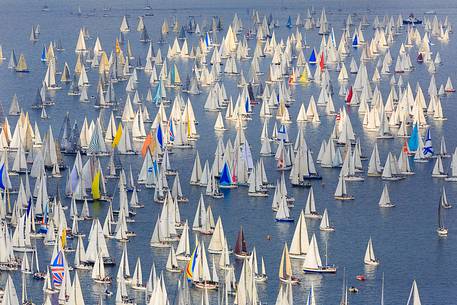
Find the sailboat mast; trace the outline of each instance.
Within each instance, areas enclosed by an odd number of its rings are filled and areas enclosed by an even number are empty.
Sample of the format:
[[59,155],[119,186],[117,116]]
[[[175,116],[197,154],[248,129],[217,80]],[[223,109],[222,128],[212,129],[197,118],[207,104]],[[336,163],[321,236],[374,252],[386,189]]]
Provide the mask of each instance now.
[[441,214],[441,210],[442,194],[440,200],[440,201],[438,205],[438,228],[442,228],[443,227]]
[[325,265],[328,266],[328,251],[327,253],[328,249],[328,242],[326,239],[325,248]]

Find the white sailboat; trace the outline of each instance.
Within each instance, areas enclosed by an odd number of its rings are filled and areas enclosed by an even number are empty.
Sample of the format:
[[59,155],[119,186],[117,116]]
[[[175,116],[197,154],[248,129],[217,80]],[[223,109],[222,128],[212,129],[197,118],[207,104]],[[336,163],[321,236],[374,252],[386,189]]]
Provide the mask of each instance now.
[[441,195],[441,197],[440,199],[442,208],[448,209],[453,207],[452,206],[448,201],[445,188],[443,184]]
[[340,173],[339,178],[336,190],[334,194],[334,198],[337,200],[344,200],[342,201],[349,200],[353,200],[354,198],[353,196],[348,194],[347,191],[346,183],[344,177],[340,171]]
[[447,236],[448,234],[448,228],[445,226],[444,221],[443,206],[442,201],[443,203],[443,194],[441,194],[440,199],[440,201],[438,205],[438,227],[436,230],[438,235],[441,236]]
[[289,254],[291,258],[304,259],[308,250],[309,244],[309,240],[305,218],[303,211],[301,211],[294,233],[290,246]]
[[226,239],[223,226],[221,217],[219,216],[213,233],[210,242],[208,246],[208,252],[212,254],[219,254],[223,252],[224,248],[224,244]]
[[190,254],[191,256],[190,249],[189,232],[189,228],[187,220],[186,221],[183,227],[183,228],[178,244],[176,251],[176,257],[178,261],[186,261],[190,260]]
[[182,272],[182,269],[179,267],[176,255],[174,248],[174,246],[172,245],[167,259],[166,266],[166,270],[173,273],[178,273]]
[[321,219],[322,217],[322,215],[317,212],[315,203],[314,194],[313,188],[311,187],[308,194],[307,201],[305,206],[304,213],[305,218],[317,219]]
[[330,225],[328,213],[327,209],[324,209],[324,211],[321,222],[320,223],[319,229],[322,231],[330,232],[335,231],[335,229],[334,227]]
[[375,257],[371,236],[368,242],[364,258],[364,262],[366,265],[375,266],[379,265],[379,260]]
[[131,288],[135,290],[139,290],[144,291],[146,290],[146,286],[147,285],[143,284],[143,279],[141,261],[139,256],[137,259],[137,260],[131,282]]
[[420,305],[422,304],[420,298],[419,292],[416,281],[414,280],[411,288],[407,303],[407,305]]
[[265,282],[268,278],[266,271],[264,259],[265,258],[261,257],[261,267],[260,272],[258,268],[258,263],[256,250],[254,246],[251,256],[249,260],[250,264],[253,266],[253,270],[256,282]]
[[379,207],[384,208],[390,208],[395,207],[395,204],[391,202],[390,198],[387,184],[385,184],[379,201],[378,203]]
[[[305,260],[302,267],[305,273],[336,273],[337,269],[335,265],[329,265],[327,262],[325,264],[322,263],[317,243],[315,234],[313,234],[308,250]],[[327,261],[327,253],[326,255],[326,261]]]
[[104,284],[111,283],[111,277],[106,274],[105,269],[102,253],[101,251],[97,254],[97,258],[95,262],[93,267],[91,276],[92,278],[95,282]]
[[446,178],[448,175],[445,173],[443,165],[441,156],[439,155],[438,154],[432,173],[432,177],[437,178]]

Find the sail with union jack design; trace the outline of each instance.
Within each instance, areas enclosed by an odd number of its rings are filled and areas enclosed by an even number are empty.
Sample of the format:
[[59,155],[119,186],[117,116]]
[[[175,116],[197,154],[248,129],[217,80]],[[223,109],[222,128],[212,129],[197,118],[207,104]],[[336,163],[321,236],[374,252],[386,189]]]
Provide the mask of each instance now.
[[50,267],[52,275],[52,281],[54,285],[54,286],[58,287],[62,284],[65,274],[65,265],[64,267],[65,259],[62,250],[60,250],[56,255],[51,264]]

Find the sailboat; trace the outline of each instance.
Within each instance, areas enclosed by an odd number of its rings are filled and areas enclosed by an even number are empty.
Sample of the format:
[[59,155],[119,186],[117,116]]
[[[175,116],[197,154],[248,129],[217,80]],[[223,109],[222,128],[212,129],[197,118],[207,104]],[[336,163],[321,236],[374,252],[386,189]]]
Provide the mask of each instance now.
[[304,259],[308,250],[309,244],[308,234],[307,229],[305,218],[303,211],[301,211],[294,233],[291,243],[290,248],[289,254],[291,258]]
[[445,173],[443,165],[441,156],[439,155],[438,154],[432,173],[432,177],[437,178],[446,178],[447,176],[447,174]]
[[189,228],[187,220],[184,224],[183,228],[178,244],[176,251],[176,256],[177,260],[182,261],[186,261],[190,260],[190,249],[189,232]]
[[39,264],[38,255],[36,249],[35,250],[33,253],[31,266],[33,267],[35,263],[35,269],[33,275],[33,279],[38,280],[44,280],[46,277],[46,273],[40,271]]
[[445,178],[445,181],[452,182],[457,182],[457,149],[452,155],[452,157],[450,167],[450,171],[449,175]]
[[98,283],[107,284],[111,283],[112,280],[111,277],[106,274],[104,264],[104,259],[102,255],[101,251],[100,251],[97,256],[96,260],[93,267],[91,276],[94,281]]
[[146,290],[146,286],[147,285],[143,284],[143,279],[141,263],[140,257],[138,257],[137,260],[133,276],[131,282],[131,288],[135,290],[139,290],[144,291]]
[[398,163],[395,156],[390,152],[389,151],[386,161],[385,165],[382,172],[382,178],[383,180],[394,181],[400,180],[405,178],[403,174],[400,171],[400,167],[399,169]]
[[[31,299],[29,299],[27,292],[27,283],[25,275],[22,275],[22,305],[35,305],[35,303],[33,303]],[[10,304],[12,304],[11,302]]]
[[253,267],[254,274],[256,283],[257,282],[265,282],[268,278],[266,271],[264,259],[265,258],[261,257],[261,268],[259,273],[257,257],[256,251],[254,246],[249,262]]
[[371,236],[368,242],[364,258],[364,262],[366,265],[375,266],[379,265],[379,260],[375,257]]
[[[327,252],[326,255],[326,261],[325,265],[322,263],[317,243],[315,234],[313,234],[308,250],[305,260],[302,267],[305,273],[336,273],[337,269],[335,265],[331,265],[327,263]],[[327,246],[326,249],[327,251]]]
[[420,305],[422,304],[420,298],[419,292],[416,281],[414,280],[411,288],[407,303],[407,305]]
[[27,253],[24,253],[23,256],[21,264],[21,272],[25,274],[31,274],[32,272],[32,267],[29,262]]
[[304,213],[305,218],[320,219],[322,218],[322,215],[321,215],[317,212],[315,202],[313,188],[311,187],[308,194],[307,201],[305,206]]
[[390,208],[395,207],[395,204],[391,202],[388,189],[387,184],[385,184],[378,204],[380,208]]
[[193,284],[198,288],[202,289],[209,290],[217,289],[219,285],[218,280],[217,274],[215,268],[214,259],[213,261],[212,270],[212,274],[210,271],[207,259],[206,250],[203,242],[199,242],[194,250],[191,260],[187,263],[186,271],[187,277],[192,280]]
[[291,261],[287,244],[285,244],[283,249],[279,270],[279,275],[280,281],[285,283],[288,284],[298,284],[300,281],[297,277],[293,276]]
[[249,257],[251,255],[250,254],[247,249],[247,243],[244,236],[244,232],[242,227],[240,227],[240,231],[239,231],[234,249],[234,254],[236,258],[245,259]]
[[86,254],[83,243],[83,239],[82,236],[78,236],[78,240],[76,249],[75,253],[74,264],[74,268],[82,270],[91,270],[92,266],[87,262]]
[[441,200],[441,206],[446,209],[452,208],[452,207],[451,203],[450,205],[447,198],[446,191],[444,186],[443,184],[441,195],[440,202]]
[[19,301],[16,289],[13,281],[11,277],[12,276],[8,274],[2,298],[2,304],[7,305],[18,305]]
[[27,73],[31,71],[28,68],[24,54],[20,54],[19,60],[16,66],[15,67],[15,72],[22,73]]
[[344,177],[344,175],[340,172],[338,184],[336,190],[334,194],[334,198],[337,200],[352,200],[355,198],[351,195],[347,194],[347,190],[346,183]]
[[320,223],[319,229],[322,231],[330,232],[335,231],[335,229],[334,227],[330,225],[328,213],[327,209],[324,209],[324,211],[321,222]]
[[294,220],[290,215],[290,210],[285,196],[283,194],[280,199],[279,198],[277,213],[276,211],[275,221],[278,222],[293,222]]
[[438,226],[437,230],[436,230],[439,236],[447,236],[448,234],[448,230],[445,226],[444,221],[444,217],[442,209],[443,208],[442,204],[443,200],[443,194],[441,194],[440,199],[440,201],[438,205]]
[[166,270],[173,273],[178,273],[182,272],[182,269],[179,267],[176,255],[174,248],[172,245],[167,259],[166,266]]

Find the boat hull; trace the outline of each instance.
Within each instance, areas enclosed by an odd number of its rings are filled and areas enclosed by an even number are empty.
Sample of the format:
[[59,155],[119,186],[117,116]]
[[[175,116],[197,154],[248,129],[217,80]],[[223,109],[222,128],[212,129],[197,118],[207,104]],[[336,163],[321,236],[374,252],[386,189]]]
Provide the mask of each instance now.
[[335,196],[333,197],[337,200],[343,201],[354,200],[354,197],[350,195],[345,195],[347,196]]
[[336,273],[337,269],[337,268],[333,266],[330,266],[326,267],[322,267],[318,269],[305,268],[302,270],[306,273]]
[[197,288],[202,289],[214,290],[218,288],[218,284],[214,282],[194,282],[194,284]]
[[364,261],[364,264],[370,266],[377,266],[381,263],[377,260],[373,260],[375,261]]
[[391,208],[395,207],[395,204],[389,203],[391,204],[380,204],[379,207],[382,208]]
[[285,222],[287,223],[294,222],[294,219],[290,218],[284,218],[280,219],[275,219],[276,222]]

